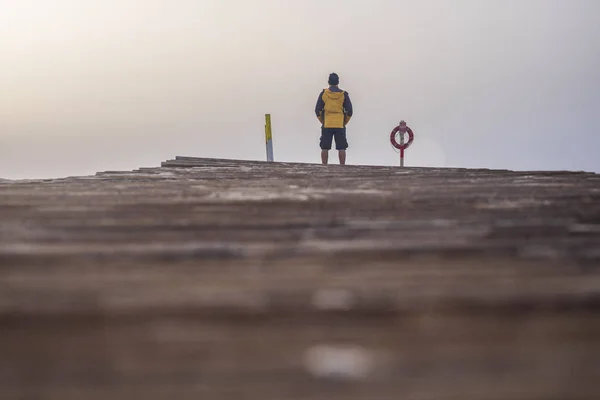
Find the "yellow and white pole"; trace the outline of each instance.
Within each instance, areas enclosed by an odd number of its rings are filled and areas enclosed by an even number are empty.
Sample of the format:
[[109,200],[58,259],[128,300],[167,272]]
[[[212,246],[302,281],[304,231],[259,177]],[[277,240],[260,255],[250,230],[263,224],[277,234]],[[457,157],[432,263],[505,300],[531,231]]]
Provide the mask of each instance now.
[[272,135],[271,122],[271,118],[270,114],[265,114],[265,118],[266,122],[265,127],[266,147],[267,161],[269,162],[274,162],[273,147]]

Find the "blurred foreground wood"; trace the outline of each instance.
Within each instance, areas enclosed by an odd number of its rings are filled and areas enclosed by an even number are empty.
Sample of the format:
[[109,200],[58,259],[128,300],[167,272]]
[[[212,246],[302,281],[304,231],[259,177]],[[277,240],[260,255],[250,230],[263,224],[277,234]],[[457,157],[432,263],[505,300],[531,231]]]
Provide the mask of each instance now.
[[600,176],[592,173],[376,167],[271,163],[179,157],[154,168],[53,180],[0,182],[0,399],[227,399],[272,400],[435,399],[471,400],[554,399],[600,399]]

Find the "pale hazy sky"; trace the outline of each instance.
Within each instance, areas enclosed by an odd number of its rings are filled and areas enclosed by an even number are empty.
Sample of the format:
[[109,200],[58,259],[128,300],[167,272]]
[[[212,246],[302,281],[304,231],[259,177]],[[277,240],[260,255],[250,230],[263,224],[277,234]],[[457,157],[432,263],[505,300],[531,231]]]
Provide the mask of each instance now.
[[587,0],[107,0],[0,0],[0,178],[37,178],[92,174],[104,170],[126,170],[155,165],[177,155],[265,160],[264,113],[272,113],[276,161],[319,162],[319,124],[313,112],[318,93],[325,85],[329,72],[340,74],[340,86],[349,92],[356,111],[348,127],[348,164],[398,165],[398,156],[389,145],[389,133],[402,118],[414,129],[416,140],[406,155],[406,165],[600,171],[600,0]]

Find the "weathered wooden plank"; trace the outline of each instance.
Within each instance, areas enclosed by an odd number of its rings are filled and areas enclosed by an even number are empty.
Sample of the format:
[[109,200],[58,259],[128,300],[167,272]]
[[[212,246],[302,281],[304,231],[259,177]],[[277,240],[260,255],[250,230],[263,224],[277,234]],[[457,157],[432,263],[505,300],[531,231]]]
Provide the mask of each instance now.
[[564,171],[525,171],[345,166],[206,159],[179,156],[157,168],[101,172],[93,176],[37,181],[0,181],[0,399],[193,398],[250,399],[600,399],[600,176],[591,173]]

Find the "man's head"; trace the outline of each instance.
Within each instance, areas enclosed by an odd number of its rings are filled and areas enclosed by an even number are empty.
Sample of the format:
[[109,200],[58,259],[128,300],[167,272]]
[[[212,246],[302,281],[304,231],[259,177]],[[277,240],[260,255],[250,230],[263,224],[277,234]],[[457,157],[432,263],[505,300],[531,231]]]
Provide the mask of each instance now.
[[328,84],[330,85],[334,85],[334,86],[339,84],[339,76],[335,73],[331,73],[329,76],[328,80]]

